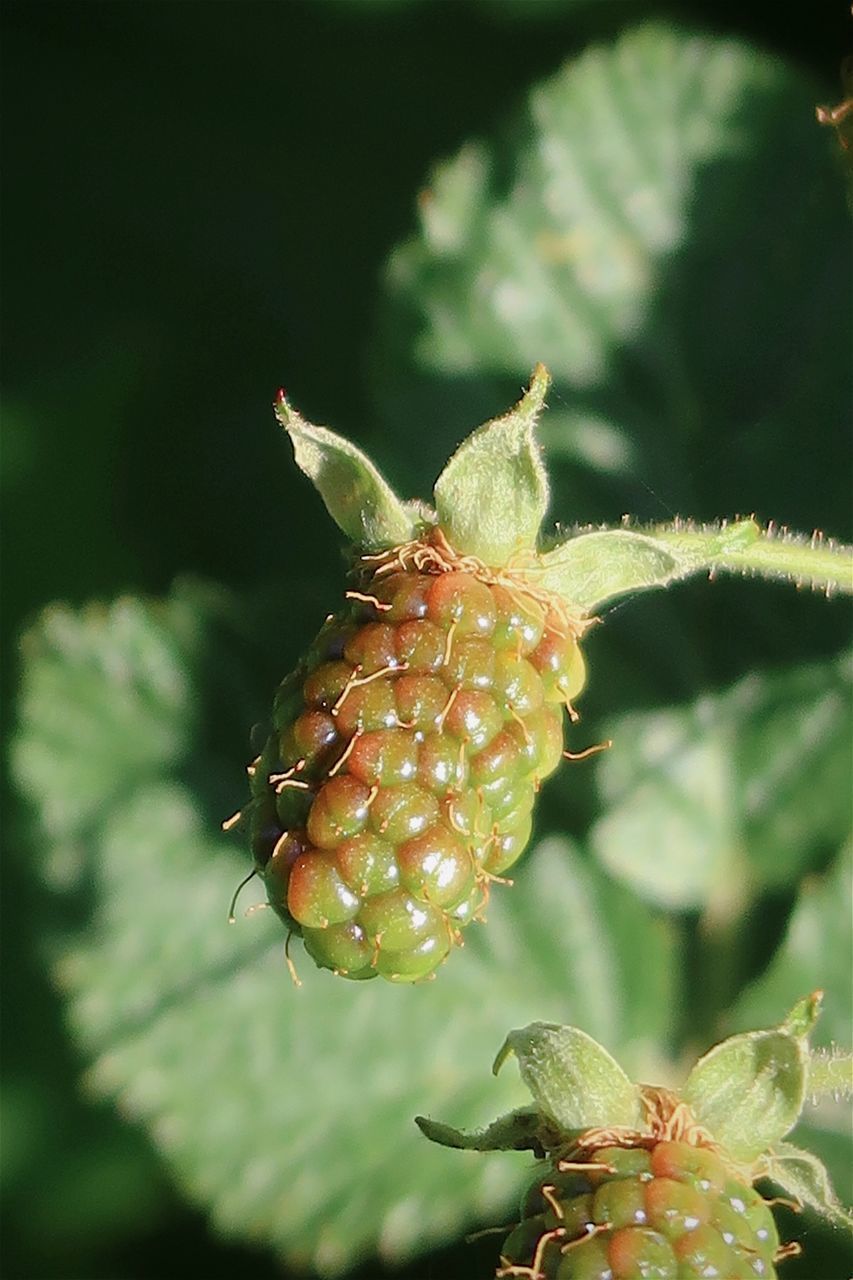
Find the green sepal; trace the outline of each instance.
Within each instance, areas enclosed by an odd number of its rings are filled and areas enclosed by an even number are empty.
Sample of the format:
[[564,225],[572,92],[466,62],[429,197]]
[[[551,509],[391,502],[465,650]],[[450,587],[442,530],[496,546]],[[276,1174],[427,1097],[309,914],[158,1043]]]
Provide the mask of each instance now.
[[842,1205],[832,1187],[828,1173],[822,1161],[812,1153],[788,1143],[779,1143],[768,1155],[766,1165],[766,1175],[784,1191],[802,1204],[811,1208],[834,1224],[853,1230],[853,1213]]
[[541,1154],[545,1148],[542,1117],[535,1107],[530,1106],[517,1109],[499,1118],[482,1130],[464,1131],[422,1116],[415,1117],[415,1122],[426,1137],[436,1143],[450,1148],[481,1151],[506,1150],[532,1150]]
[[527,392],[510,412],[481,426],[461,444],[442,472],[433,490],[439,525],[453,548],[460,554],[474,556],[493,567],[504,567],[515,555],[533,552],[549,498],[547,475],[533,433],[550,381],[549,373],[541,363],[534,369]]
[[276,418],[290,435],[297,464],[317,488],[331,516],[346,535],[356,546],[367,551],[381,551],[416,538],[424,522],[424,510],[418,502],[405,503],[397,496],[367,456],[351,442],[326,428],[313,425],[301,417],[281,393],[275,405]]
[[819,1010],[820,992],[797,1004],[781,1027],[738,1034],[715,1046],[699,1060],[689,1075],[682,1096],[696,1118],[738,1163],[752,1164],[789,1132],[800,1116],[806,1096],[808,1053],[807,1037]]
[[522,571],[536,586],[557,594],[574,616],[584,617],[616,597],[635,591],[664,587],[699,572],[730,572],[788,581],[828,593],[853,591],[853,559],[850,548],[819,538],[761,528],[753,518],[697,527],[685,522],[643,529],[603,529],[575,535],[538,557],[536,565]]
[[495,1060],[492,1072],[497,1073],[510,1054],[516,1055],[523,1081],[532,1094],[538,1110],[562,1132],[573,1133],[600,1126],[641,1129],[644,1125],[640,1091],[606,1050],[592,1038],[577,1028],[545,1023],[534,1023],[522,1029],[510,1032]]

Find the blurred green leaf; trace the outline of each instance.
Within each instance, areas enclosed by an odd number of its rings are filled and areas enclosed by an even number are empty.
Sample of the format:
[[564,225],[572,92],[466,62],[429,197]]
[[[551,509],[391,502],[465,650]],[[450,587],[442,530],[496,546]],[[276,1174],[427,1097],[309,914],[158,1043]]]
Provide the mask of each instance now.
[[[784,939],[766,971],[743,994],[732,1012],[732,1025],[743,1029],[766,1024],[804,990],[822,988],[825,994],[822,1012],[811,1038],[815,1045],[837,1044],[843,1049],[851,1048],[853,996],[853,939],[850,928],[850,906],[853,895],[853,851],[848,847],[838,857],[827,873],[804,881]],[[849,1122],[849,1112],[845,1110],[845,1123]]]
[[148,604],[131,597],[77,611],[62,605],[51,606],[22,640],[23,675],[18,716],[27,729],[12,743],[11,768],[23,794],[37,807],[39,823],[52,848],[53,877],[70,882],[81,872],[86,836],[113,803],[165,769],[175,768],[190,750],[200,711],[191,672],[211,646],[211,616],[223,610],[225,595],[187,583],[179,587],[165,604]]
[[789,883],[835,850],[849,836],[853,805],[850,789],[851,666],[848,654],[831,663],[748,677],[732,690],[729,713],[739,726],[736,744],[736,766],[745,846],[754,872],[762,884],[773,887]]
[[[535,361],[544,361],[555,379],[552,407],[541,436],[546,448],[611,476],[665,478],[676,503],[689,499],[699,464],[707,474],[708,437],[731,436],[764,423],[776,448],[782,431],[829,430],[844,414],[845,393],[835,372],[846,365],[842,317],[846,307],[831,265],[844,274],[847,250],[843,202],[813,121],[816,90],[799,71],[747,44],[651,21],[622,33],[612,45],[593,45],[534,90],[503,136],[465,144],[454,157],[438,166],[419,202],[420,229],[388,259],[385,369],[402,368],[399,385],[384,377],[387,404],[396,420],[439,424],[447,420],[448,380],[456,380],[458,397],[483,395],[490,377],[522,378]],[[564,522],[594,517],[575,504],[554,512]],[[687,508],[686,514],[706,518],[723,512]]]
[[[92,1062],[88,1083],[145,1124],[194,1199],[210,1208],[224,1231],[270,1241],[285,1257],[332,1275],[374,1249],[389,1259],[403,1257],[457,1234],[466,1222],[495,1219],[523,1172],[511,1163],[450,1167],[419,1139],[411,1117],[425,1110],[469,1126],[527,1099],[509,1073],[482,1097],[482,1068],[512,1026],[532,1016],[580,1023],[635,1068],[652,1060],[671,1029],[673,947],[666,927],[559,839],[540,843],[515,890],[495,888],[488,922],[432,983],[411,990],[342,982],[298,960],[303,989],[293,989],[283,960],[281,927],[269,911],[229,929],[225,921],[230,894],[249,861],[174,775],[180,713],[201,695],[175,636],[189,631],[190,599],[179,592],[165,607],[129,602],[119,610],[64,612],[59,632],[51,612],[28,646],[26,712],[17,742],[18,775],[28,798],[47,822],[44,873],[62,814],[88,818],[93,907],[89,921],[57,941],[56,979],[68,997],[72,1026]],[[95,800],[81,808],[80,741],[97,762]],[[132,740],[137,716],[146,750],[129,762],[125,741]],[[211,708],[196,707],[181,729],[192,735]],[[52,763],[49,797],[32,761]],[[207,762],[198,736],[188,743],[202,774]],[[78,735],[56,735],[56,719],[78,726]],[[197,631],[203,632],[203,606],[198,602]],[[235,798],[222,794],[221,815]]]
[[13,751],[13,769],[24,790],[38,801],[41,822],[47,834],[55,838],[78,835],[118,793],[136,785],[154,771],[179,760],[191,731],[192,695],[169,611],[151,610],[130,597],[105,608],[94,606],[82,614],[57,604],[43,614],[36,629],[24,636],[22,648],[26,671],[19,712],[28,729]]
[[[701,698],[691,707],[625,715],[607,727],[614,747],[600,759],[597,778],[605,811],[592,830],[592,846],[607,868],[650,900],[678,909],[697,908],[730,895],[735,900],[751,887],[779,887],[792,883],[848,835],[850,824],[849,771],[850,673],[847,659],[835,663],[772,674],[753,673],[728,691]],[[802,983],[781,1001],[788,1004],[801,993]]]

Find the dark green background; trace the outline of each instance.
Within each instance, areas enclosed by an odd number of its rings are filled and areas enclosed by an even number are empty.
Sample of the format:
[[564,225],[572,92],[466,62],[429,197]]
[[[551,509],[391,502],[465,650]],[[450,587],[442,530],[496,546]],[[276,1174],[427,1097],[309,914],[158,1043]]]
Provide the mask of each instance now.
[[[370,366],[379,299],[378,274],[388,250],[414,226],[414,199],[432,161],[500,124],[530,85],[588,42],[638,17],[662,14],[749,37],[818,75],[832,101],[848,25],[844,5],[565,3],[519,17],[515,6],[459,0],[220,2],[5,3],[3,18],[4,319],[2,496],[4,521],[4,695],[17,678],[11,641],[22,623],[50,599],[78,602],[127,590],[158,593],[188,569],[242,589],[335,569],[338,541],[329,524],[317,525],[315,498],[290,466],[287,446],[272,425],[269,406],[281,382],[307,413],[367,443],[387,469],[418,467],[418,439],[378,433]],[[145,1140],[78,1095],[80,1068],[44,976],[38,936],[41,907],[18,859],[16,816],[5,794],[7,851],[3,871],[4,1051],[7,1107],[15,1112],[27,1140],[4,1142],[3,1275],[81,1280],[280,1274],[269,1255],[217,1242],[185,1205]],[[476,1249],[426,1259],[404,1273],[410,1277],[476,1274]],[[108,1235],[87,1230],[86,1205],[114,1196],[120,1206]],[[843,634],[837,623],[822,642],[829,651]],[[48,1227],[55,1211],[65,1224],[54,1239]],[[313,617],[294,622],[295,633],[311,633]],[[660,518],[654,494],[644,514]]]

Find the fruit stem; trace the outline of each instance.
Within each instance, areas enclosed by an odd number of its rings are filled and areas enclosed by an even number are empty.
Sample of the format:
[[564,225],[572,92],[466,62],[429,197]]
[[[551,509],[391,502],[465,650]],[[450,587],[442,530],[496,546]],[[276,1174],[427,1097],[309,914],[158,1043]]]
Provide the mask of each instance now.
[[711,570],[732,571],[791,581],[799,588],[806,587],[823,591],[828,597],[836,592],[853,593],[853,549],[827,538],[818,530],[809,537],[791,532],[784,528],[776,528],[771,522],[765,530],[758,531],[754,541],[742,546],[723,549],[711,562]]
[[539,557],[537,564],[524,570],[524,574],[563,599],[569,609],[587,616],[615,597],[654,587],[664,587],[697,573],[733,572],[789,581],[798,586],[822,590],[828,597],[836,592],[853,592],[853,548],[842,546],[817,531],[809,537],[770,524],[764,530],[751,518],[700,526],[687,521],[641,529],[626,525],[619,529],[606,529],[577,534]]

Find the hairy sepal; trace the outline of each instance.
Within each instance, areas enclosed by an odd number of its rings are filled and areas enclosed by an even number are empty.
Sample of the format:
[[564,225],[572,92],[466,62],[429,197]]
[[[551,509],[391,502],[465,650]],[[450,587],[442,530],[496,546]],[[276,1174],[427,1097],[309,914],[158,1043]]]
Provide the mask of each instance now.
[[351,542],[364,551],[381,551],[416,538],[423,526],[426,514],[425,509],[417,502],[405,502],[400,499],[367,456],[352,443],[327,428],[313,425],[300,416],[281,394],[275,405],[276,416],[290,436],[297,464],[317,488],[331,516]]
[[501,1117],[483,1129],[472,1131],[464,1131],[419,1115],[414,1121],[426,1137],[437,1144],[456,1149],[483,1151],[506,1150],[531,1150],[540,1155],[544,1149],[543,1119],[536,1107],[520,1108]]
[[435,505],[440,527],[457,554],[475,557],[491,567],[503,567],[515,557],[534,551],[549,499],[547,476],[533,432],[551,379],[543,364],[534,369],[527,392],[510,412],[483,425],[467,438],[449,460],[434,487]]
[[736,1162],[750,1166],[786,1135],[798,1120],[806,1097],[809,1052],[807,1038],[818,1012],[821,996],[816,993],[797,1004],[782,1025],[775,1029],[755,1031],[736,1035],[715,1046],[701,1058],[690,1073],[682,1094],[695,1118]]
[[815,1155],[792,1144],[783,1142],[778,1144],[766,1157],[766,1174],[775,1184],[801,1204],[808,1207],[835,1225],[853,1230],[853,1213],[840,1202],[832,1187],[828,1173],[822,1161]]
[[605,1049],[588,1035],[576,1028],[544,1023],[534,1023],[522,1029],[510,1032],[493,1065],[495,1075],[511,1053],[517,1058],[521,1075],[542,1115],[561,1132],[567,1134],[602,1126],[639,1130],[644,1127],[640,1090]]

